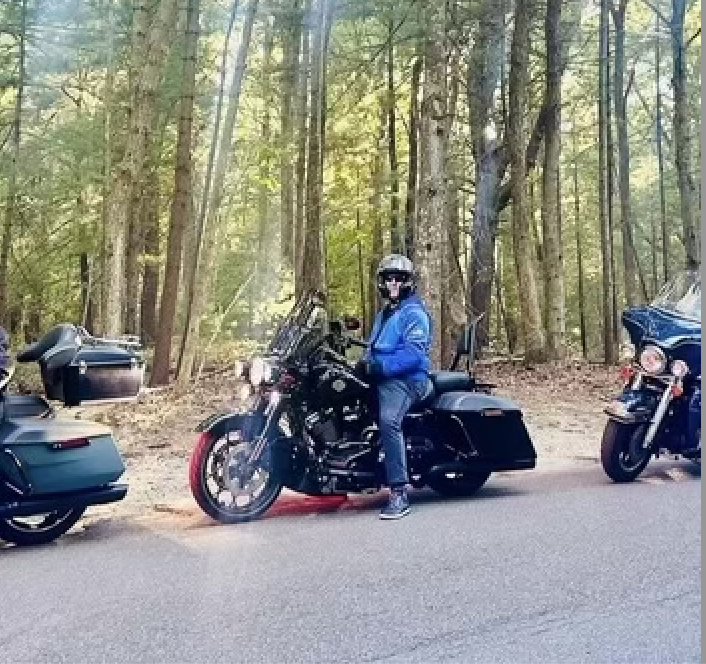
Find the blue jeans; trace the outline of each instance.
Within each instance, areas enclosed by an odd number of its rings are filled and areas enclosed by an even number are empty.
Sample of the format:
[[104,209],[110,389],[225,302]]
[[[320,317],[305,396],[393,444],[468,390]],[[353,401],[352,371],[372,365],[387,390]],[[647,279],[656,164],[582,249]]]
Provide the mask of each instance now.
[[402,431],[402,420],[413,405],[423,397],[427,389],[426,380],[412,382],[399,379],[384,379],[378,386],[380,440],[384,453],[387,482],[390,487],[403,486],[408,482],[407,464],[404,437]]

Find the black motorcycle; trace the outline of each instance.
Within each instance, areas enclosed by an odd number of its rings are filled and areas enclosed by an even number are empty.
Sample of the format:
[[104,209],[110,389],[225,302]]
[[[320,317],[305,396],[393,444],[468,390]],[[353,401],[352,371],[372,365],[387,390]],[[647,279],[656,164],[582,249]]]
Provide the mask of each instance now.
[[[355,369],[344,353],[354,345],[366,346],[346,333],[358,325],[357,320],[328,321],[324,294],[314,291],[302,295],[278,328],[264,356],[254,358],[244,368],[252,393],[244,412],[215,414],[198,425],[200,434],[190,460],[189,477],[191,491],[202,510],[220,523],[238,523],[259,517],[275,502],[283,486],[308,496],[378,492],[385,484],[384,456],[378,439],[376,390]],[[403,422],[411,484],[418,488],[428,486],[445,496],[468,496],[479,490],[493,472],[529,469],[536,466],[536,453],[516,404],[491,394],[492,385],[477,382],[469,371],[431,371],[429,391]],[[462,355],[473,358],[474,325],[468,327],[460,340],[452,368],[456,367]]]

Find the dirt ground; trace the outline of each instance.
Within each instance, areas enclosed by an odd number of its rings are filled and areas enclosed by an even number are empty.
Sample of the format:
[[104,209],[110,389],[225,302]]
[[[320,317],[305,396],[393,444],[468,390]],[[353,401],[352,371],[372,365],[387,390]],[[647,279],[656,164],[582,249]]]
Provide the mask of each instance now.
[[[96,521],[106,519],[166,518],[184,516],[193,518],[201,515],[190,494],[187,478],[188,459],[196,438],[195,427],[205,417],[216,412],[229,412],[238,406],[238,382],[229,371],[204,376],[187,394],[179,395],[172,387],[159,390],[145,390],[136,403],[124,403],[66,411],[62,415],[98,420],[112,427],[126,463],[126,472],[122,479],[130,486],[127,499],[112,505],[91,508],[84,522],[86,527]],[[537,451],[539,466],[567,459],[597,460],[601,436],[605,420],[602,410],[606,403],[618,391],[617,368],[578,362],[539,366],[532,369],[508,362],[495,362],[479,366],[477,378],[497,384],[494,394],[509,397],[522,408],[524,419]]]

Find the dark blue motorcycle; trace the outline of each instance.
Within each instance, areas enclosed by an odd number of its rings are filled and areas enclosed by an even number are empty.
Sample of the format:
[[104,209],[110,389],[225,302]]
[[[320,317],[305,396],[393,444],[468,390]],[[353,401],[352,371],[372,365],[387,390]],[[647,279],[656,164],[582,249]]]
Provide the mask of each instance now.
[[687,270],[674,276],[649,305],[627,309],[622,315],[622,323],[629,338],[626,348],[633,361],[620,371],[624,381],[623,393],[604,410],[610,418],[606,425],[601,445],[601,461],[606,474],[615,482],[628,482],[638,478],[652,457],[663,453],[681,456],[701,464],[701,276],[698,270]]

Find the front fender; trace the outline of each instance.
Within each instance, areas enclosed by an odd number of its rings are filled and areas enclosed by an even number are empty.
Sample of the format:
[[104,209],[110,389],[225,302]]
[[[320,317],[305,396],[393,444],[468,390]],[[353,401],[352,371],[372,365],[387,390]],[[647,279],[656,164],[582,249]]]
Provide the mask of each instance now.
[[262,414],[258,413],[218,413],[210,416],[201,421],[196,427],[196,431],[200,433],[210,433],[218,438],[232,431],[241,431],[244,440],[252,439],[261,433],[264,422],[264,418]]
[[651,421],[661,395],[657,392],[642,390],[637,390],[625,389],[622,394],[611,402],[603,411],[612,419],[618,422],[628,424],[648,422]]

